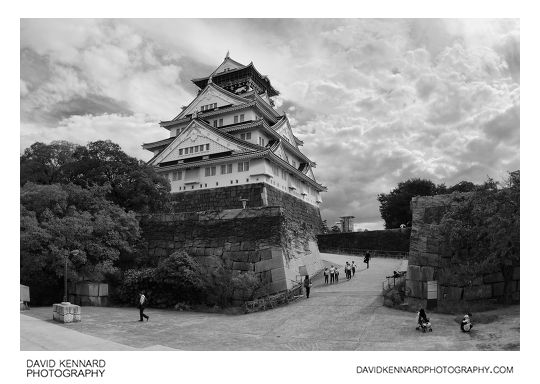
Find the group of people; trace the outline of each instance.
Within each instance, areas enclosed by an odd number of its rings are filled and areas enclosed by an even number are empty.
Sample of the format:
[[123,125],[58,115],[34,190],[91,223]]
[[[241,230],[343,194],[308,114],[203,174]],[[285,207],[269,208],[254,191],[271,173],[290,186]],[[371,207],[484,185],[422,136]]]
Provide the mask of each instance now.
[[[340,273],[338,268],[331,265],[330,268],[326,267],[323,272],[324,278],[324,283],[328,284],[339,283],[339,275]],[[357,267],[354,261],[351,262],[347,261],[344,268],[346,280],[350,280],[353,276],[354,277]],[[369,261],[371,257],[369,250],[364,257],[364,261],[369,269]]]
[[[424,309],[420,308],[417,314],[417,325],[416,329],[421,330],[425,332],[428,331],[432,332],[432,326],[429,318],[428,318]],[[472,321],[472,315],[469,311],[463,318],[460,324],[460,328],[462,332],[470,332],[473,326]]]

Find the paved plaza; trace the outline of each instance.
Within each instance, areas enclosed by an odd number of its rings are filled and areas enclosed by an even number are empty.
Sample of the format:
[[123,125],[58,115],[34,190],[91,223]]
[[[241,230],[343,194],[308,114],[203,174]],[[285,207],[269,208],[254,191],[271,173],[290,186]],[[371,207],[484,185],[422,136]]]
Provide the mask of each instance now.
[[[21,313],[21,350],[519,350],[519,305],[489,312],[494,322],[477,325],[471,334],[462,333],[453,315],[427,313],[431,317],[434,332],[425,334],[415,330],[415,314],[382,306],[381,288],[383,280],[395,270],[406,270],[406,260],[383,258],[373,258],[368,270],[360,257],[326,254],[321,254],[326,263],[340,266],[340,283],[325,286],[321,276],[315,278],[310,299],[302,299],[291,304],[266,311],[243,315],[233,315],[149,309],[150,321],[140,323],[137,308],[83,307],[81,323],[61,324],[52,321],[52,311],[50,307],[35,308]],[[342,266],[352,259],[361,267],[353,279],[347,282]]]

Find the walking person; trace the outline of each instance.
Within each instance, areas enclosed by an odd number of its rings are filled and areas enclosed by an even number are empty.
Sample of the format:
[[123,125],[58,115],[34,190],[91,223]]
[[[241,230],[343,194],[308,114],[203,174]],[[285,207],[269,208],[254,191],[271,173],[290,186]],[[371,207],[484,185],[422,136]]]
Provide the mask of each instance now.
[[139,294],[139,299],[138,306],[140,314],[140,320],[138,321],[142,322],[144,317],[147,321],[149,320],[149,316],[145,314],[144,313],[147,303],[147,299],[145,295],[144,296],[144,291],[141,291]]
[[306,291],[306,297],[308,300],[310,293],[310,289],[312,285],[311,280],[310,281],[309,276],[306,276],[303,284]]
[[352,275],[354,278],[356,267],[356,266],[353,260],[351,266]]
[[368,264],[367,265],[367,269],[369,269],[369,263],[371,256],[370,252],[368,251],[370,250],[368,250],[365,255],[364,259],[364,263]]
[[344,269],[345,271],[346,279],[349,280],[350,278],[350,265],[348,261],[347,261]]
[[333,284],[335,280],[335,269],[333,265],[330,268],[329,272],[330,274],[330,284]]
[[328,284],[329,280],[329,271],[328,267],[325,267],[323,274],[324,274],[324,283],[327,284]]

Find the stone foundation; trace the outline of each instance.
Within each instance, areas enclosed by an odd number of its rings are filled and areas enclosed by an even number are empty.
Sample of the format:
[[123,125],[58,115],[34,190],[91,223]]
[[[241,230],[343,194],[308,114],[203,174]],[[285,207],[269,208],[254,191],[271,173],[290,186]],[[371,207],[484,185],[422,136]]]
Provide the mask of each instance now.
[[269,206],[249,209],[232,209],[217,211],[189,212],[170,214],[153,214],[141,216],[140,223],[144,237],[148,244],[148,256],[158,259],[165,257],[178,250],[184,250],[189,254],[197,258],[202,265],[212,268],[218,257],[226,268],[236,271],[253,271],[267,286],[272,293],[290,289],[295,281],[299,279],[299,266],[305,266],[309,274],[313,275],[323,268],[315,238],[315,228],[320,219],[319,215],[310,219],[307,215],[311,214],[308,208],[302,206],[299,200],[295,216],[281,206],[273,207]]

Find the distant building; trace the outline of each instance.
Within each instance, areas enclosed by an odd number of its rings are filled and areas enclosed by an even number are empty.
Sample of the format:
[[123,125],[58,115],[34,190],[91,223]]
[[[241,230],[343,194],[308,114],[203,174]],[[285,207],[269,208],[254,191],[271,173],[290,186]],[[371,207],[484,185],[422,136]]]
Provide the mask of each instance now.
[[341,221],[341,231],[344,232],[353,232],[354,230],[354,223],[352,219],[356,218],[353,216],[342,216],[344,217],[340,217]]

